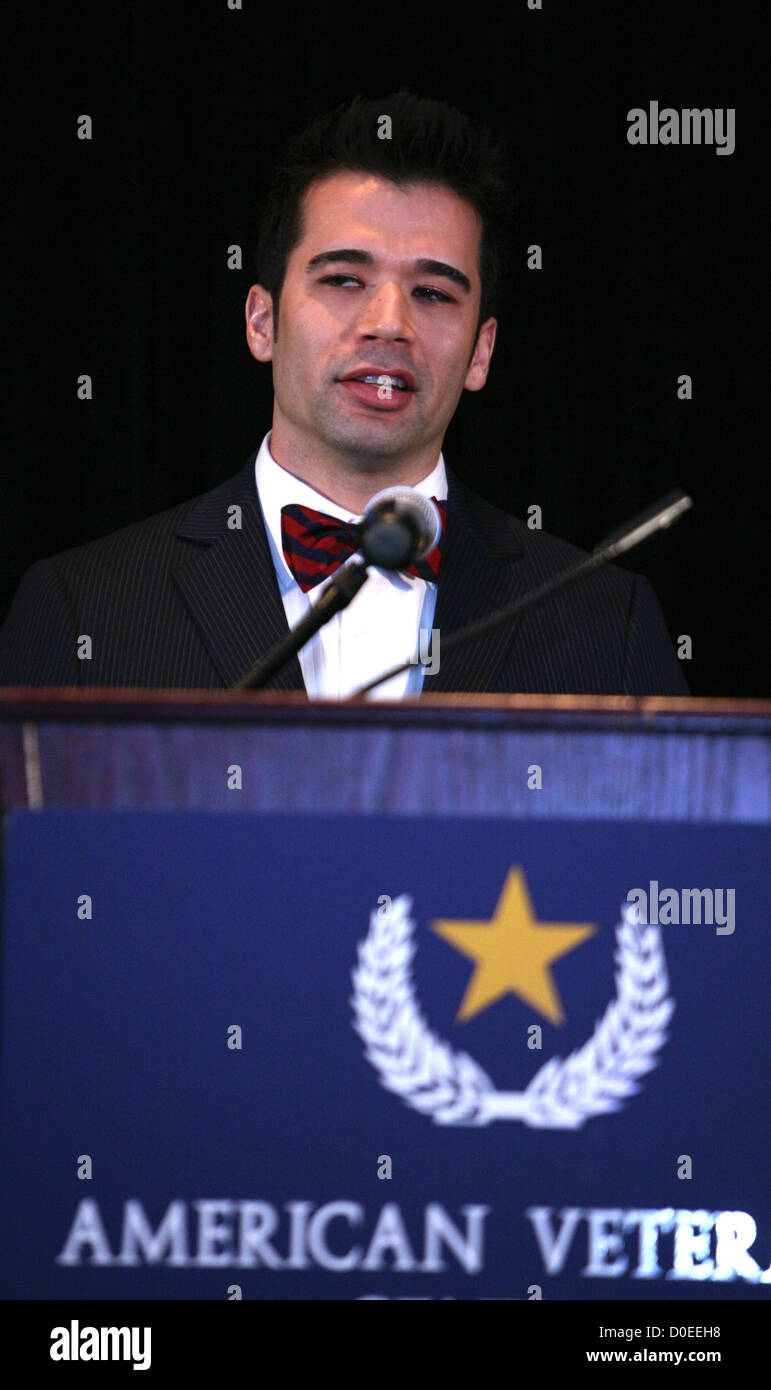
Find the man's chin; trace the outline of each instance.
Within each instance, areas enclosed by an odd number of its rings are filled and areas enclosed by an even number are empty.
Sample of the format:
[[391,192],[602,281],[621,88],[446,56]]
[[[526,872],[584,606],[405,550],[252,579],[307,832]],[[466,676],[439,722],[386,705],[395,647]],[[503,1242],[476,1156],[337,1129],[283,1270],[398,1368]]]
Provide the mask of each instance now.
[[412,427],[406,427],[406,422],[396,422],[393,416],[387,419],[375,416],[372,420],[354,420],[337,421],[328,429],[324,430],[324,437],[329,445],[356,458],[362,464],[370,457],[374,464],[387,458],[396,457],[418,449],[421,443],[419,433]]

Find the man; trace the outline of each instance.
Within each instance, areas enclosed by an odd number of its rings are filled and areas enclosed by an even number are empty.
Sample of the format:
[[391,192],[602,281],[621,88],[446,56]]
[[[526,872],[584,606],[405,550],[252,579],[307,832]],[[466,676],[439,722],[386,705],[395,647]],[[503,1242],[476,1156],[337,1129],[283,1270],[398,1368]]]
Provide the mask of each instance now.
[[420,651],[409,669],[374,690],[376,699],[439,691],[687,694],[687,689],[651,585],[619,568],[606,568],[525,616],[442,658],[441,638],[522,595],[578,558],[581,552],[485,503],[447,467],[441,450],[444,436],[463,391],[482,390],[490,367],[498,324],[494,315],[509,205],[499,148],[453,108],[403,91],[379,101],[355,101],[319,119],[293,140],[264,208],[258,250],[259,282],[250,289],[246,304],[246,342],[257,361],[272,364],[275,397],[271,430],[239,474],[203,496],[87,545],[36,563],[26,572],[0,637],[0,684],[230,688],[299,620],[324,590],[327,573],[307,558],[330,549],[337,564],[355,549],[355,524],[373,495],[392,484],[411,486],[440,503],[445,525],[440,546],[410,573],[374,570],[352,602],[268,683],[271,689],[305,689],[311,697],[342,698]]

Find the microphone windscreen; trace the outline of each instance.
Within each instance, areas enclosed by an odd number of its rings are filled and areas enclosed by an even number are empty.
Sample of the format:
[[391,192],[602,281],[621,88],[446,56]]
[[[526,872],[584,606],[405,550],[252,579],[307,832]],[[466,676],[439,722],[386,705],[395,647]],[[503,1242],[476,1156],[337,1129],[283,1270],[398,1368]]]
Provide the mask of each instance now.
[[416,490],[408,487],[394,486],[383,490],[370,499],[364,514],[364,521],[368,520],[382,509],[391,508],[397,516],[405,516],[418,523],[420,538],[419,548],[414,558],[418,560],[432,550],[440,538],[442,526],[440,514],[432,500]]

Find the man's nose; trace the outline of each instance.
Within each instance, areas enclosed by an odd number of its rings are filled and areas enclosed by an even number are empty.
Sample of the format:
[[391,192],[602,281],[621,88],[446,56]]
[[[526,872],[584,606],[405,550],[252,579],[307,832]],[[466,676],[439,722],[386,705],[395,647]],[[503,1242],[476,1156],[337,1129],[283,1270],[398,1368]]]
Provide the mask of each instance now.
[[379,287],[369,300],[361,316],[359,323],[359,332],[364,336],[392,339],[401,338],[408,340],[412,338],[413,332],[409,302],[399,285],[394,282],[390,282]]

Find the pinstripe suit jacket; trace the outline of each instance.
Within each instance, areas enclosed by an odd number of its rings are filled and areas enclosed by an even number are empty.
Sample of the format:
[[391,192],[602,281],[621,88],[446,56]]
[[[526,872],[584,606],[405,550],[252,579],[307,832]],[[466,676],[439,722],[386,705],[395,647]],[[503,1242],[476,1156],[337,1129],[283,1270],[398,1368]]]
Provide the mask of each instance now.
[[[288,630],[255,484],[255,451],[239,474],[207,493],[98,540],[35,563],[26,571],[0,634],[0,685],[48,685],[229,688]],[[441,657],[439,672],[425,678],[424,691],[569,693],[685,695],[689,693],[654,591],[646,579],[609,565],[508,625]],[[518,597],[582,556],[577,548],[535,530],[483,500],[448,469],[447,523],[434,624],[444,636]],[[271,689],[306,689],[297,657],[270,681]],[[92,640],[92,659],[78,658],[78,638],[86,633]],[[232,505],[241,506],[241,529],[227,527]]]

